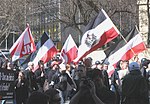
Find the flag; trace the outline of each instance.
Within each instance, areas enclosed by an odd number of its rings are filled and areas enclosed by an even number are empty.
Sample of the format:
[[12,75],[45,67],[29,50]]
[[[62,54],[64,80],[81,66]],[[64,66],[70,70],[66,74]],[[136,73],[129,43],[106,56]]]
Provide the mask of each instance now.
[[[118,40],[120,41],[116,43],[117,44],[112,47],[114,48],[109,48],[111,49],[107,51],[111,51],[110,50],[112,51],[110,53],[108,52],[108,54],[106,50],[105,52],[107,53],[107,58],[108,56],[107,60],[110,64],[111,67],[111,65],[115,67],[116,63],[120,60],[129,60],[136,55],[141,52],[147,49],[146,48],[146,47],[143,41],[142,40],[141,34],[139,32],[136,26],[135,28],[131,30],[129,34],[125,37],[125,39]],[[111,70],[108,70],[108,73],[111,74],[113,73],[113,70],[109,69]]]
[[41,47],[39,47],[39,50],[38,50],[36,55],[33,61],[32,61],[34,64],[34,68],[35,66],[34,71],[38,68],[38,62],[41,60],[45,63],[51,60],[57,53],[58,52],[54,44],[47,34],[47,33],[44,32],[43,36],[41,38]]
[[61,55],[64,60],[64,62],[65,64],[69,64],[77,57],[77,53],[78,49],[71,35],[69,35],[61,51]]
[[10,49],[10,53],[12,60],[13,61],[14,61],[20,58],[33,52],[37,49],[36,48],[33,37],[30,30],[29,25],[27,27],[21,35],[13,45]]
[[88,25],[86,26],[85,31],[86,31],[83,35],[81,42],[81,46],[80,44],[78,51],[78,57],[73,61],[76,62],[77,62],[84,57],[93,51],[101,47],[105,44],[106,44],[115,38],[119,35],[119,32],[111,20],[103,9],[99,12],[99,13],[94,19],[90,21]]
[[36,45],[37,49],[35,52],[30,55],[29,56],[24,62],[25,63],[29,63],[27,62],[32,61],[34,64],[34,68],[35,66],[34,71],[38,68],[38,62],[41,60],[45,63],[52,59],[57,53],[57,50],[54,44],[47,34],[47,33],[44,32],[44,33]]

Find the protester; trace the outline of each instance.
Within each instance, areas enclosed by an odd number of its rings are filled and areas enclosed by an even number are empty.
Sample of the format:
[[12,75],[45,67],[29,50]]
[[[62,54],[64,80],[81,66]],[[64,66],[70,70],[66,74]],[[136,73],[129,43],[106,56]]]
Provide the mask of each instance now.
[[26,77],[29,83],[29,87],[28,85],[29,91],[29,96],[33,91],[37,91],[39,89],[36,81],[36,77],[33,71],[34,70],[34,66],[33,62],[29,62],[28,65],[28,67],[25,71]]
[[115,104],[115,94],[113,92],[106,88],[106,87],[103,82],[103,75],[101,70],[97,69],[93,69],[89,75],[89,76],[84,77],[80,82],[79,87],[79,91],[75,94],[73,98],[71,99],[70,104]]
[[122,81],[125,75],[127,75],[129,72],[128,65],[129,67],[129,61],[128,60],[124,60],[122,61],[121,70],[118,70],[118,74],[120,79],[121,79],[121,84],[122,86]]
[[[86,95],[83,90],[79,90],[74,96],[71,100],[69,104],[105,104],[97,97],[94,84],[92,81],[89,81],[89,86],[87,86],[91,88],[86,88],[89,90],[87,94],[86,92]],[[80,87],[84,87],[83,86],[85,87],[84,83],[82,81],[80,84]],[[88,95],[92,95],[91,96],[87,98],[86,96]],[[93,99],[91,102],[90,99]],[[85,98],[84,96],[85,95]]]
[[129,64],[129,69],[130,73],[124,77],[122,85],[122,104],[149,104],[148,93],[148,88],[147,83],[145,77],[143,77],[140,71],[140,67],[138,63],[137,62],[133,62]]
[[44,92],[48,97],[49,99],[49,104],[64,104],[60,102],[62,101],[60,100],[62,100],[60,96],[59,91],[53,88],[50,88]]
[[43,92],[43,88],[46,78],[46,72],[44,67],[44,63],[41,59],[38,63],[39,68],[34,72],[36,77],[36,81],[39,89],[38,90],[38,91]]
[[86,58],[85,58],[83,62],[86,68],[86,72],[90,71],[92,66],[92,58],[90,57]]
[[52,61],[50,66],[48,67],[50,67],[50,71],[48,73],[48,81],[51,86],[53,86],[54,85],[52,81],[52,80],[56,73],[57,74],[59,71],[59,65],[57,61]]
[[103,65],[102,70],[104,78],[104,85],[109,89],[110,89],[109,78],[109,77],[107,72],[109,63],[108,62],[104,62]]
[[67,91],[66,98],[67,96],[67,100],[71,100],[69,99],[73,96],[74,92],[74,90],[75,92],[77,87],[73,78],[71,75],[71,69],[70,65],[67,64],[66,67],[66,72],[71,79],[73,83],[73,85],[69,85],[71,84],[67,83],[67,90],[66,93]]
[[93,64],[92,68],[96,68],[100,70],[102,70],[103,65],[102,64],[100,61],[96,61],[94,65]]
[[18,75],[18,79],[16,79],[14,86],[15,92],[16,104],[26,104],[26,103],[28,96],[28,82],[25,78],[25,76],[23,72],[21,70]]
[[79,85],[82,79],[82,78],[86,77],[86,69],[84,64],[80,64],[77,66],[77,70],[75,72],[75,76],[74,80],[77,87],[76,92],[79,90]]
[[103,71],[95,68],[96,69],[92,70],[92,72],[91,76],[89,76],[91,80],[93,80],[96,87],[96,93],[99,98],[106,104],[116,104],[116,97],[115,93],[106,87],[104,83],[104,78]]
[[[55,82],[54,83],[55,88],[60,90],[63,98],[64,103],[67,99],[67,95],[66,97],[67,91],[67,87],[69,83],[71,87],[74,88],[75,87],[73,81],[72,80],[66,72],[66,68],[64,64],[61,64],[60,67],[59,71],[61,72],[59,74],[54,77],[56,78],[51,81]],[[54,80],[58,80],[57,81],[57,84],[56,81],[53,81]]]
[[146,79],[146,70],[148,66],[149,60],[147,58],[143,58],[142,57],[141,62],[140,66],[141,64],[140,69],[143,77],[144,76]]
[[118,61],[118,63],[116,65],[116,69],[115,69],[113,74],[111,76],[111,90],[115,92],[116,96],[116,104],[120,104],[121,88],[121,79],[120,79],[118,71],[122,70],[122,66],[123,60],[122,60]]

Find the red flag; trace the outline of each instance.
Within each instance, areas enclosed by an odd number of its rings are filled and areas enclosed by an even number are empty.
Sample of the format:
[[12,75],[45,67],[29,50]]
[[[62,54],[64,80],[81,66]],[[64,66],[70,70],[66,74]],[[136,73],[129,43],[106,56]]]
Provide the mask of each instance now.
[[[141,52],[147,49],[146,48],[146,47],[142,39],[141,35],[137,29],[136,26],[135,28],[131,30],[131,32],[127,35],[125,39],[119,40],[119,43],[116,44],[115,48],[114,48],[110,51],[112,52],[108,54],[110,55],[106,57],[108,57],[106,60],[110,63],[111,67],[113,64],[114,68],[116,64],[119,60],[129,60],[136,55]],[[112,74],[114,70],[110,69],[111,70],[108,70],[109,75],[111,75]]]
[[52,59],[58,52],[53,42],[49,37],[47,34],[47,33],[44,32],[44,33],[41,38],[37,45],[38,49],[35,54],[35,56],[33,60],[34,66],[35,67],[34,70],[34,72],[37,68],[38,70],[38,63],[41,59],[44,63],[46,63]]
[[27,26],[27,27],[21,35],[10,49],[10,53],[12,58],[12,61],[14,61],[20,58],[33,52],[37,49],[36,48],[33,37],[30,30],[29,26]]
[[105,44],[106,44],[110,41],[117,37],[119,34],[119,32],[113,23],[108,16],[104,10],[101,10],[96,18],[90,22],[89,23],[86,27],[86,31],[87,30],[84,34],[81,41],[81,45],[79,46],[78,53],[78,57],[73,61],[76,62],[78,61],[93,51],[101,47]]
[[71,35],[69,35],[61,51],[61,55],[64,60],[65,65],[66,64],[70,64],[70,62],[71,62],[77,57],[77,53],[78,49]]

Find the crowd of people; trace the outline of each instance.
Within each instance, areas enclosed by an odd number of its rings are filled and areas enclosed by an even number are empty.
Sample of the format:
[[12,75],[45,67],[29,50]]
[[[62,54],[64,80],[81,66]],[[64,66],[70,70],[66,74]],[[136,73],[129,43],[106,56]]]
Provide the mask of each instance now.
[[127,60],[120,60],[116,65],[115,69],[111,75],[107,72],[109,64],[108,62],[95,61],[93,65],[93,61],[91,57],[86,58],[76,64],[72,63],[66,65],[62,63],[61,59],[58,57],[53,59],[45,65],[41,59],[38,63],[38,69],[34,72],[34,62],[29,62],[27,68],[22,70],[17,67],[7,60],[5,63],[1,64],[1,67],[9,70],[13,70],[15,71],[14,94],[15,92],[14,100],[15,104],[64,104],[68,99],[70,104],[149,104],[150,80],[150,62],[148,59],[144,58],[140,61],[136,55],[131,63]]

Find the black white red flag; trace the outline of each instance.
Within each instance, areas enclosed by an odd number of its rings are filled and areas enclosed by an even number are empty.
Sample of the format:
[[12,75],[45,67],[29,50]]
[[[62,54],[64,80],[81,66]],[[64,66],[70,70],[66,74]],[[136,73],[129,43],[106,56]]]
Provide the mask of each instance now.
[[53,42],[49,37],[47,33],[44,32],[44,33],[41,38],[40,40],[40,44],[39,42],[40,46],[38,50],[37,49],[36,55],[32,62],[34,63],[34,72],[38,67],[38,63],[41,59],[44,63],[46,63],[52,59],[58,52],[56,47],[55,46]]
[[79,47],[78,51],[78,55],[76,59],[75,58],[74,62],[77,62],[84,57],[93,51],[101,47],[109,42],[115,38],[120,34],[118,30],[111,20],[103,9],[99,12],[99,13],[94,19],[90,21],[88,25],[86,26],[85,31],[86,31],[83,36],[81,41],[81,45]]
[[[109,48],[111,49],[106,51],[108,59],[107,57],[107,61],[109,62],[109,64],[115,67],[116,63],[120,60],[129,60],[139,53],[147,49],[146,48],[146,47],[143,41],[140,33],[137,28],[136,26],[135,28],[131,30],[129,34],[124,38],[126,39],[122,39],[111,48]],[[108,70],[108,73],[111,74],[113,73],[113,70],[109,69],[111,70]],[[110,52],[107,52],[108,51]]]

